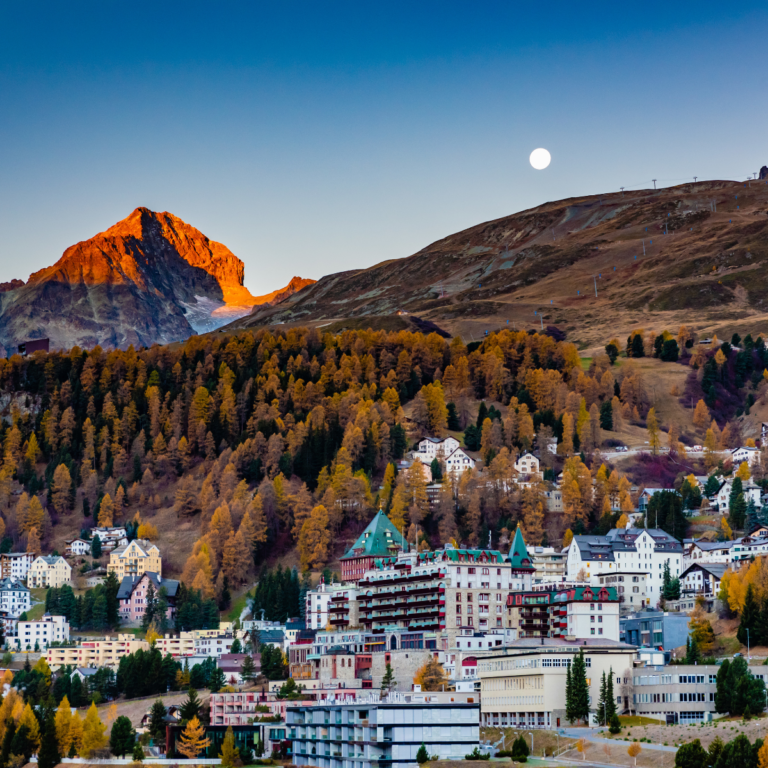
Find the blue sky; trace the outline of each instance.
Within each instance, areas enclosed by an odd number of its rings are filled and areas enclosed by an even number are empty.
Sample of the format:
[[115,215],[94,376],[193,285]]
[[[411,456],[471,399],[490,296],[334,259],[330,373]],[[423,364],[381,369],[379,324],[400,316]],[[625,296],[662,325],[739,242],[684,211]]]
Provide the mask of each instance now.
[[[692,178],[743,178],[768,162],[765,42],[768,36],[766,3],[679,2],[675,3],[354,2],[206,3],[31,2],[0,4],[0,280],[11,280],[54,263],[66,247],[107,228],[139,205],[172,212],[232,249],[246,263],[246,284],[257,295],[284,285],[294,275],[313,277],[409,255],[434,240],[477,223],[560,198],[650,185],[654,177],[668,184]],[[554,159],[546,171],[533,171],[527,155],[539,145],[549,149]]]

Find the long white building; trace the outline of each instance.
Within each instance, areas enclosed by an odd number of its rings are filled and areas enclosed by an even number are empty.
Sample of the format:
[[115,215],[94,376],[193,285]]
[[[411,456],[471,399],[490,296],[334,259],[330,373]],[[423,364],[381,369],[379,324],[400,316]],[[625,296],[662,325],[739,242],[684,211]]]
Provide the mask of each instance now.
[[577,580],[580,576],[597,584],[597,577],[602,574],[627,572],[632,573],[642,572],[647,574],[647,594],[651,604],[657,603],[662,593],[664,566],[668,562],[671,577],[681,576],[683,568],[683,548],[679,541],[660,529],[640,529],[628,527],[624,529],[614,529],[605,536],[575,536],[568,549],[566,565],[566,579]]

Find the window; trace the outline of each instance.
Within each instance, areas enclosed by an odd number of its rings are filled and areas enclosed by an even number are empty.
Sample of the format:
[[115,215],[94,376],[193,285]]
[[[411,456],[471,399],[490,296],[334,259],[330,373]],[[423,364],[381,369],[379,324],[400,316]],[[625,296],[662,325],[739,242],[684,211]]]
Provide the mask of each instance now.
[[468,573],[471,575],[476,573],[476,569],[474,568],[468,568]]

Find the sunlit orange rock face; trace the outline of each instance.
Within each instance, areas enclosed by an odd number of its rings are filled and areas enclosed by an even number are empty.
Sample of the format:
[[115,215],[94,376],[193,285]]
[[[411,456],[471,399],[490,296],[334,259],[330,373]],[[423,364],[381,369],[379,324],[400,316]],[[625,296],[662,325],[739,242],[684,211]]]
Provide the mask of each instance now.
[[212,240],[171,213],[158,213],[138,207],[126,218],[98,235],[69,247],[56,264],[31,275],[26,285],[17,280],[0,294],[0,341],[7,352],[14,352],[17,344],[28,339],[47,337],[51,339],[51,348],[104,346],[124,348],[132,344],[141,346],[185,339],[195,332],[195,324],[203,324],[198,330],[211,330],[204,322],[216,308],[226,305],[239,305],[245,315],[257,301],[243,285],[244,264],[225,246]]

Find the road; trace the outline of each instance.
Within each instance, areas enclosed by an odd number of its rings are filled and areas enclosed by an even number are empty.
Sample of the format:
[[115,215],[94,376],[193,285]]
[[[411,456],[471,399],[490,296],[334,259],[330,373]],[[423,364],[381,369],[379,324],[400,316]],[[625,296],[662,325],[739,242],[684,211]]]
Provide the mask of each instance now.
[[[589,742],[602,744],[606,743],[615,745],[620,742],[615,739],[606,738],[599,735],[603,730],[595,731],[591,729],[579,728],[562,728],[557,731],[561,736],[577,739],[583,738]],[[668,752],[676,752],[678,747],[642,742],[642,749],[658,750]]]

